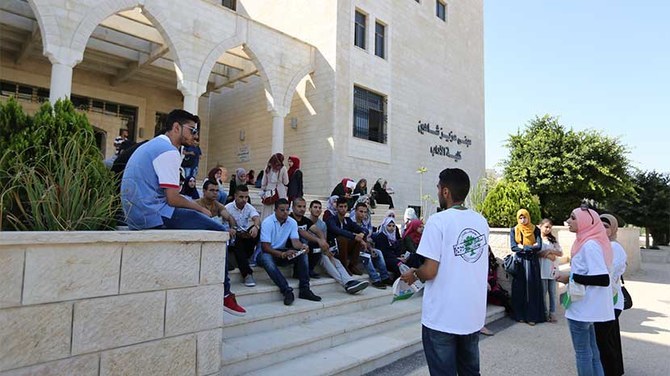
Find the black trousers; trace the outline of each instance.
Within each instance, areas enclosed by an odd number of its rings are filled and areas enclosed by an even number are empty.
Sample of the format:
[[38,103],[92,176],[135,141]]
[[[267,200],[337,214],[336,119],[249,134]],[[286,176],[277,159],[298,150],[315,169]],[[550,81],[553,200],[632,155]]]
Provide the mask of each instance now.
[[596,336],[596,340],[600,354],[601,363],[603,367],[605,376],[620,376],[624,374],[622,350],[619,324],[618,317],[621,312],[620,310],[615,310],[615,319],[607,322],[595,322],[594,325]]
[[253,274],[253,271],[249,265],[249,259],[252,255],[258,242],[259,237],[254,238],[241,238],[237,237],[234,244],[228,248],[232,252],[235,258],[236,263],[240,270],[240,272],[243,278],[248,275]]

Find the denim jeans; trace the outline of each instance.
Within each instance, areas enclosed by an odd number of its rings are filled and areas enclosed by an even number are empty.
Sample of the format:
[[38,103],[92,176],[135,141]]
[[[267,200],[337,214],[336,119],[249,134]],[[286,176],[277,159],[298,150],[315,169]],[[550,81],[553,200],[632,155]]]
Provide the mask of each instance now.
[[[164,225],[163,228],[168,229],[201,230],[223,231],[227,231],[226,227],[218,220],[208,217],[202,213],[191,209],[183,208],[175,208],[172,218],[162,217]],[[230,293],[230,280],[228,274],[227,266],[224,265],[225,276],[224,279],[224,296],[228,296]]]
[[[546,300],[547,292],[549,295],[549,313],[555,314],[556,310],[556,288],[557,284],[556,280],[552,279],[542,279],[543,292],[543,296]],[[547,305],[544,306],[547,307]]]
[[422,326],[422,340],[427,363],[429,370],[431,376],[458,376],[480,375],[479,349],[478,345],[479,341],[479,331],[469,334],[463,335],[459,335],[442,332]]
[[362,262],[364,266],[367,270],[371,280],[374,282],[376,282],[387,279],[390,277],[386,267],[382,252],[377,249],[371,250],[375,253],[376,257],[362,257]]
[[604,376],[604,371],[600,359],[599,351],[597,346],[595,330],[593,322],[584,322],[567,319],[576,357],[576,365],[578,376]]
[[196,167],[183,167],[184,173],[184,178],[188,180],[188,178],[192,176],[195,177],[197,174],[198,170],[198,166],[194,166]]
[[299,288],[302,290],[309,290],[309,272],[308,259],[306,253],[296,257],[291,260],[275,258],[270,254],[262,251],[257,257],[256,261],[258,265],[264,268],[271,279],[279,288],[281,293],[284,294],[293,290],[289,285],[286,279],[278,268],[278,266],[285,266],[290,264],[294,264],[294,273],[297,274],[299,281]]

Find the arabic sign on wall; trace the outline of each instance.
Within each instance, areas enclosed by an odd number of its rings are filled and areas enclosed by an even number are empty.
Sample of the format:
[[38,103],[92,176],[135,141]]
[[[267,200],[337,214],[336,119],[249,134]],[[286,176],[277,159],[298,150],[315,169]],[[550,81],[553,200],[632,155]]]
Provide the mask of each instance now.
[[250,161],[250,153],[249,146],[245,144],[246,145],[243,145],[239,146],[237,155],[238,157],[239,162],[246,162]]
[[[433,135],[446,144],[451,144],[448,146],[438,144],[428,147],[432,157],[436,155],[445,156],[452,159],[457,162],[462,159],[462,152],[459,150],[454,150],[456,145],[465,145],[468,149],[471,145],[473,141],[466,136],[460,137],[452,131],[445,133],[447,129],[436,124],[432,130],[430,125],[432,124],[419,121],[417,127],[418,133],[422,135]],[[453,149],[455,152],[451,153]]]

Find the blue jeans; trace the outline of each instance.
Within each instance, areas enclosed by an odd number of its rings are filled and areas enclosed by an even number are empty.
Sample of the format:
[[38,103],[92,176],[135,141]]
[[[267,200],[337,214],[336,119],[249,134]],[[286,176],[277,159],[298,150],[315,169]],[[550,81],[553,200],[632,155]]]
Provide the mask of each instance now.
[[604,371],[600,359],[600,355],[597,345],[594,324],[591,322],[584,322],[567,319],[576,357],[576,365],[578,376],[604,376]]
[[377,257],[372,257],[372,254],[369,259],[366,257],[361,257],[363,265],[367,270],[371,280],[374,282],[376,282],[387,279],[390,277],[386,267],[382,252],[376,249],[373,249]]
[[[226,227],[218,220],[208,217],[202,213],[191,209],[183,208],[175,208],[174,212],[171,218],[163,217],[162,218],[164,224],[163,228],[168,229],[200,230],[223,231],[227,231]],[[224,265],[225,274],[224,281],[224,296],[228,296],[230,293],[230,280],[228,274],[227,266]]]
[[442,332],[422,326],[422,340],[427,363],[429,370],[431,376],[458,376],[480,375],[479,349],[478,345],[479,339],[479,331],[469,334],[463,335],[459,335]]
[[543,292],[543,296],[546,300],[547,292],[549,295],[549,313],[556,313],[556,288],[557,284],[556,280],[552,279],[542,279]]
[[299,281],[299,288],[302,290],[309,290],[309,267],[307,254],[302,254],[296,257],[291,260],[275,258],[271,254],[261,251],[256,260],[257,264],[265,269],[268,275],[271,279],[279,288],[281,293],[284,294],[293,290],[289,285],[286,279],[278,268],[277,266],[285,266],[290,264],[294,264],[294,273],[297,274]]
[[195,177],[197,174],[198,170],[198,166],[194,166],[196,167],[183,167],[184,173],[184,178],[188,180],[188,178],[192,176]]

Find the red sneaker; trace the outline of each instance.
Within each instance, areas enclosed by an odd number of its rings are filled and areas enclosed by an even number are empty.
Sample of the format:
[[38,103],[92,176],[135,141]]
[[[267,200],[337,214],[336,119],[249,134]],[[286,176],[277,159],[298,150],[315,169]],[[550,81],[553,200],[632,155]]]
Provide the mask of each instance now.
[[235,294],[230,293],[228,296],[224,297],[224,311],[236,316],[243,316],[246,314],[246,310],[236,302]]

